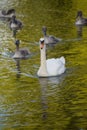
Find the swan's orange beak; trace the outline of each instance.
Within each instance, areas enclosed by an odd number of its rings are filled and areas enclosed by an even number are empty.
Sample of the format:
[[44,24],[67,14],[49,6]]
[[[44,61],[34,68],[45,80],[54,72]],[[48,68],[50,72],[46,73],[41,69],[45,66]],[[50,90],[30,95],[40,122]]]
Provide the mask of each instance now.
[[40,48],[41,49],[45,48],[44,47],[44,42],[42,43],[41,41]]
[[43,49],[44,47],[44,38],[40,38],[40,49]]

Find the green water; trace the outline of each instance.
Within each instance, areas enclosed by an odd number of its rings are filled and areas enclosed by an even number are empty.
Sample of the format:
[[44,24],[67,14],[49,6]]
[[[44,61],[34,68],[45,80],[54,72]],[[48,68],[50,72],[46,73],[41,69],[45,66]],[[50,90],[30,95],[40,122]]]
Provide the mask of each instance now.
[[[15,50],[14,40],[12,36],[12,33],[8,27],[8,23],[0,21],[0,51],[3,55],[0,55],[0,130],[87,130],[87,67],[87,27],[82,28],[82,30],[78,34],[78,29],[75,25],[75,19],[77,10],[81,10],[84,12],[84,16],[87,16],[87,1],[75,0],[49,0],[51,1],[45,0],[6,0],[0,0],[0,9],[4,9],[15,8],[17,17],[19,19],[23,22],[23,29],[17,34],[17,38],[21,40],[21,44],[20,47],[27,47],[31,52],[31,56],[26,60],[15,61],[11,57],[11,55]],[[48,30],[48,34],[53,35],[57,37],[64,39],[60,44],[57,44],[53,47],[47,47],[47,58],[59,57],[63,55],[66,60],[66,72],[62,75],[58,77],[48,78],[38,78],[36,75],[40,65],[40,59],[39,46],[38,41],[43,35],[41,30],[43,25],[47,26]]]

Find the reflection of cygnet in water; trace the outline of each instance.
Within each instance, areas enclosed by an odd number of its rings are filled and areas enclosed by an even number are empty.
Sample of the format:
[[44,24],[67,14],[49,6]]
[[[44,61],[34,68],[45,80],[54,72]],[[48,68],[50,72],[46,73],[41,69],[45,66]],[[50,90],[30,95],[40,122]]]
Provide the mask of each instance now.
[[77,27],[77,35],[78,37],[82,37],[82,32],[83,26],[80,25],[75,27]]
[[17,75],[17,78],[20,78],[21,71],[20,70],[20,59],[15,59],[17,68],[16,67],[17,73],[16,77]]

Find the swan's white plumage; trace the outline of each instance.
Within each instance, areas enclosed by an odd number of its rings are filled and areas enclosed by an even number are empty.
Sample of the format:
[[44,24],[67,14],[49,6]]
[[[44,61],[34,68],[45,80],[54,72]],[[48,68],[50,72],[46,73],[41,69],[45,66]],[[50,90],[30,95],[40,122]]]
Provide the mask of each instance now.
[[[41,64],[39,69],[37,73],[38,76],[41,77],[43,77],[56,76],[60,75],[65,72],[66,67],[65,66],[65,58],[63,56],[59,58],[54,59],[56,58],[54,58],[46,60],[46,45],[44,42],[44,47],[40,49],[41,55]],[[43,43],[43,39],[40,39],[40,43],[42,41]]]
[[53,76],[59,75],[63,73],[64,73],[65,69],[65,58],[63,57],[61,57],[56,59],[54,58],[46,60],[47,68],[48,75]]

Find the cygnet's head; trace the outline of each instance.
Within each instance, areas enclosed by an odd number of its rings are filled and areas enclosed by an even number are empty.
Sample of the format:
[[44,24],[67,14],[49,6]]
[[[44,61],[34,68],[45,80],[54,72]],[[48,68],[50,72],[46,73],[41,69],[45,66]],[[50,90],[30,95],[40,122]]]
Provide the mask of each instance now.
[[8,15],[14,13],[15,15],[15,9],[9,9],[7,12]]
[[16,16],[14,14],[11,19],[14,20],[16,19]]
[[78,11],[77,13],[77,17],[82,17],[83,13],[82,15],[82,11]]
[[18,46],[19,46],[20,42],[20,40],[15,40],[15,45]]

